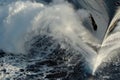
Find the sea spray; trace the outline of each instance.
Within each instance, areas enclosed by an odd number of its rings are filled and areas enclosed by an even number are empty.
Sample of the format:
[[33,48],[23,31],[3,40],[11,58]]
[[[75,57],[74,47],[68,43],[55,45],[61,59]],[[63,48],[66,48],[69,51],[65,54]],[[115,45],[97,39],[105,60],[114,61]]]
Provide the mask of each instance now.
[[[26,37],[29,31],[30,29],[31,31],[32,26],[31,22],[35,15],[44,7],[43,4],[37,3],[27,2],[29,1],[25,2],[19,1],[17,2],[11,3],[11,4],[0,7],[0,16],[1,16],[0,18],[1,22],[0,20],[1,25],[0,34],[1,32],[0,37],[0,48],[7,52],[18,53],[23,53],[24,51],[24,44],[26,40]],[[33,8],[30,8],[31,7]]]
[[[70,37],[69,33],[72,34],[71,31],[73,31],[75,35],[76,34],[77,34],[76,37],[78,36],[82,36],[86,35],[88,37],[84,37],[86,38],[89,37],[85,34],[89,33],[87,30],[85,31],[84,32],[82,31],[86,29],[81,25],[82,23],[77,17],[71,5],[67,3],[63,3],[55,5],[49,6],[49,7],[42,5],[44,4],[38,3],[34,3],[27,1],[16,1],[18,2],[14,2],[6,6],[2,6],[0,9],[1,14],[1,22],[0,22],[2,26],[1,27],[1,31],[0,29],[1,35],[1,41],[0,41],[2,45],[0,46],[1,48],[2,49],[9,52],[17,52],[21,53],[23,52],[22,49],[24,47],[24,43],[29,39],[26,39],[31,32],[34,32],[33,36],[39,34],[39,30],[40,31],[44,30],[43,31],[49,27],[52,32],[52,34],[57,32],[57,30],[61,31],[64,35],[65,34]],[[60,11],[64,8],[63,12]],[[56,11],[52,11],[53,8]],[[63,30],[67,30],[68,31],[63,31]],[[52,20],[54,21],[51,21]],[[75,31],[76,29],[76,32]]]
[[[24,53],[22,54],[27,54],[26,48],[30,48],[31,46],[26,45],[26,42],[28,42],[34,37],[44,33],[44,34],[52,36],[52,37],[60,42],[61,41],[65,39],[69,40],[68,41],[68,43],[70,43],[75,50],[79,51],[79,53],[83,55],[88,63],[86,67],[89,68],[90,68],[92,74],[92,71],[95,72],[98,66],[94,67],[94,65],[96,65],[95,61],[97,53],[96,52],[95,48],[99,46],[100,45],[98,40],[96,39],[95,35],[99,35],[98,37],[102,34],[103,36],[103,33],[99,33],[92,30],[91,23],[89,17],[91,14],[92,8],[87,7],[83,5],[84,8],[83,9],[79,9],[79,11],[74,10],[73,6],[69,3],[66,0],[64,3],[64,0],[60,1],[57,1],[57,0],[52,3],[48,5],[41,3],[34,2],[30,1],[28,1],[22,0],[24,1],[7,2],[10,4],[2,4],[0,8],[0,25],[1,23],[0,30],[0,49],[5,50],[3,51],[10,52],[15,54]],[[91,24],[87,26],[83,25],[83,21],[88,23]],[[96,17],[95,20],[97,19],[97,16],[94,15],[93,17]],[[107,17],[106,19],[108,20],[108,16],[105,17]],[[103,25],[107,25],[107,23]],[[107,15],[106,11],[105,14]],[[98,9],[100,8],[99,6]]]

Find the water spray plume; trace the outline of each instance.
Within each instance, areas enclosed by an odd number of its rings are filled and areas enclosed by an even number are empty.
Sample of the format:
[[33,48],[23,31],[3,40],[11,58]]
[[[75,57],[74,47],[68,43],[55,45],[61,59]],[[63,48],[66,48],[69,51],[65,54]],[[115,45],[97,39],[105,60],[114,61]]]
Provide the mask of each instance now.
[[[70,1],[74,3],[71,4],[65,0],[58,1],[60,0],[51,0],[51,3],[49,4],[42,2],[45,0],[38,2],[34,2],[30,0],[23,0],[13,1],[7,0],[8,2],[1,5],[2,2],[5,2],[0,0],[0,49],[4,50],[4,51],[16,54],[20,54],[20,53],[24,54],[28,54],[26,48],[30,48],[32,47],[25,44],[34,38],[32,37],[35,37],[39,35],[46,35],[51,36],[60,43],[60,41],[62,41],[67,40],[65,46],[67,43],[71,45],[74,50],[79,51],[76,53],[75,51],[75,54],[81,54],[85,59],[87,63],[88,63],[86,67],[90,69],[91,74],[94,75],[96,71],[104,59],[108,56],[109,52],[110,51],[106,51],[106,53],[104,53],[104,49],[100,50],[98,50],[98,46],[100,46],[104,35],[105,35],[104,41],[106,38],[106,42],[103,42],[101,48],[105,46],[108,39],[108,42],[110,38],[107,39],[106,37],[113,27],[111,27],[112,26],[117,22],[115,22],[120,17],[120,13],[119,9],[116,15],[111,22],[110,26],[106,32],[105,32],[107,28],[109,21],[109,17],[107,9],[104,1],[102,0],[74,0]],[[74,5],[80,5],[76,7],[80,7],[79,10],[75,10],[73,6]],[[117,47],[112,47],[111,50],[115,49]]]

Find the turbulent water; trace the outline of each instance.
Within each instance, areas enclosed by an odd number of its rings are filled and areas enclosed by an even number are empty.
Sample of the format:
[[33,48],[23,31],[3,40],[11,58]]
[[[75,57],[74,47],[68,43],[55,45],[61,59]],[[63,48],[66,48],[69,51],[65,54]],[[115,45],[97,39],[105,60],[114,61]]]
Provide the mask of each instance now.
[[[0,58],[0,79],[3,80],[92,80],[96,79],[99,80],[114,80],[119,79],[120,72],[119,67],[120,60],[119,62],[119,47],[120,49],[119,42],[119,21],[117,26],[103,42],[102,41],[104,37],[107,30],[108,25],[111,20],[111,16],[116,12],[114,10],[111,14],[111,10],[109,7],[112,2],[107,2],[107,0],[104,1],[102,0],[48,0],[0,0]],[[111,68],[115,68],[112,71]],[[112,62],[113,64],[115,66],[112,66]],[[94,74],[96,76],[91,76]]]

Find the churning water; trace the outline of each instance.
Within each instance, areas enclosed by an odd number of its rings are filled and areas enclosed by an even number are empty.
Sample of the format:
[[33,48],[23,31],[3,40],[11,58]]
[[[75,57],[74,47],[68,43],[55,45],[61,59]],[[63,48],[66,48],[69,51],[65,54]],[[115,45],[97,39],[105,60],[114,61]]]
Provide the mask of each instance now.
[[[100,0],[67,0],[69,1],[63,0],[44,0],[14,0],[0,0],[0,49],[4,50],[5,52],[17,54],[25,54],[25,55],[29,54],[29,50],[31,49],[31,43],[35,42],[35,37],[41,35],[45,35],[50,36],[59,43],[61,48],[63,49],[68,48],[67,44],[70,44],[73,49],[77,51],[72,54],[80,54],[84,57],[86,62],[88,63],[87,66],[88,67],[90,71],[87,71],[94,75],[97,69],[105,58],[107,58],[109,54],[112,54],[112,51],[119,48],[119,22],[117,28],[112,32],[110,36],[106,38],[106,39],[102,44],[102,41],[106,32],[106,30],[110,20],[109,15],[109,9],[105,3],[105,1]],[[98,27],[96,31],[93,29],[93,25],[90,18],[90,14],[93,17]],[[54,49],[54,46],[50,47]],[[117,54],[117,49],[116,52]]]

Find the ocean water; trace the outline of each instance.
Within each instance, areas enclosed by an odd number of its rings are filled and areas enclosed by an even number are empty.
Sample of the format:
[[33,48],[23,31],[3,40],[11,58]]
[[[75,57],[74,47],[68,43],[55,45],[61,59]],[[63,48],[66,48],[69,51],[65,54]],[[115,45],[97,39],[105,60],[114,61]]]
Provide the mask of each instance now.
[[[119,79],[119,26],[119,22],[115,25],[117,26],[109,35],[109,36],[104,39],[105,34],[107,31],[108,26],[111,19],[116,12],[115,10],[116,8],[111,1],[95,0],[90,1],[86,0],[28,0],[0,0],[0,55],[1,53],[0,60],[0,66],[1,64],[0,73],[0,79],[3,80],[92,80],[99,80],[103,79],[108,80],[114,80]],[[94,27],[93,20],[97,27],[95,31]],[[113,6],[113,9],[110,8],[110,5]],[[116,71],[118,71],[114,75],[112,74]],[[113,69],[110,71],[111,68],[115,68]],[[119,19],[119,13],[118,16]],[[114,24],[114,19],[113,22]]]

